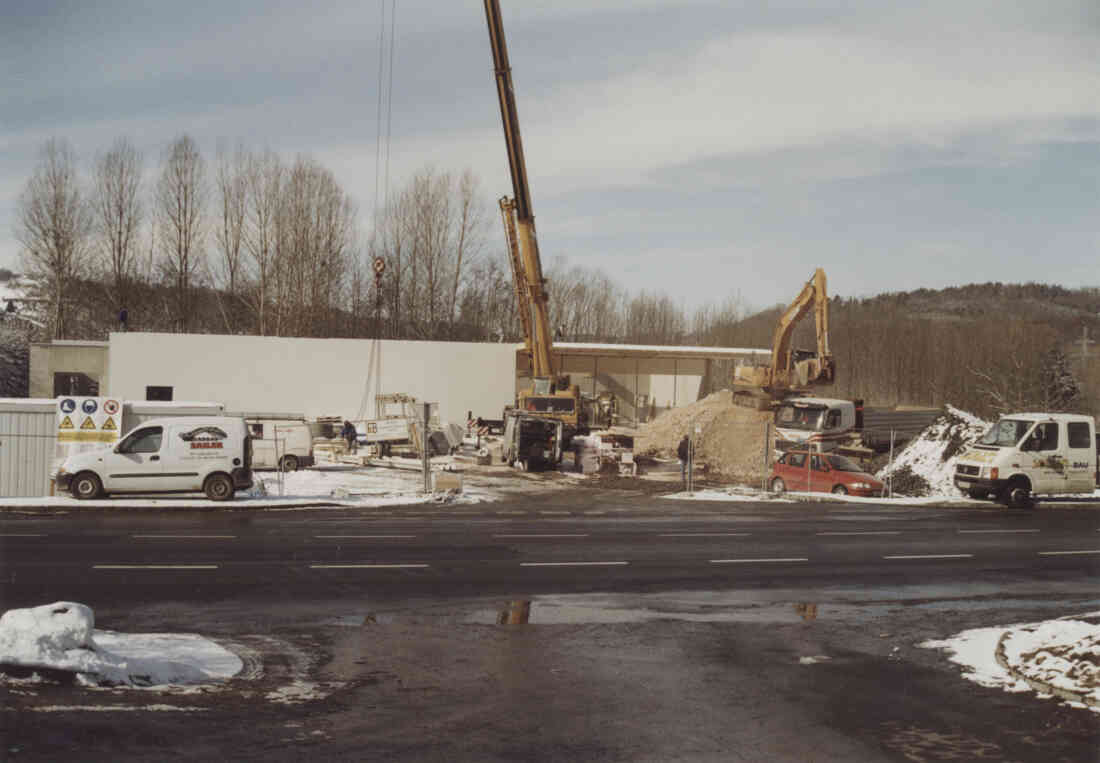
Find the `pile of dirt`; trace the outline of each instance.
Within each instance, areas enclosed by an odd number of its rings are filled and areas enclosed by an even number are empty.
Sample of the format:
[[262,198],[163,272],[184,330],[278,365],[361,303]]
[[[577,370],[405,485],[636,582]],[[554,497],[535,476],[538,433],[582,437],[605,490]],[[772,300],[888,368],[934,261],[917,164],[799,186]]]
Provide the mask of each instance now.
[[[730,390],[726,389],[714,393],[695,403],[666,411],[651,422],[642,425],[634,440],[636,454],[675,458],[680,439],[686,434],[694,438],[696,463],[701,464],[708,475],[726,480],[753,484],[761,482],[766,475],[764,466],[767,426],[772,420],[772,411],[760,411],[735,405]],[[694,433],[697,426],[701,429],[699,434]]]

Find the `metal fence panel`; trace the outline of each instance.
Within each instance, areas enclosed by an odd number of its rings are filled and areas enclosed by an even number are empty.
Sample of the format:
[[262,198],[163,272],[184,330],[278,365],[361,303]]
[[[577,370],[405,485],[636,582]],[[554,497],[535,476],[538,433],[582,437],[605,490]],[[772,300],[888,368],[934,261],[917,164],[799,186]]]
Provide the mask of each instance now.
[[57,425],[56,404],[51,400],[9,400],[0,400],[0,497],[32,497],[49,496],[51,489],[51,474],[56,444]]

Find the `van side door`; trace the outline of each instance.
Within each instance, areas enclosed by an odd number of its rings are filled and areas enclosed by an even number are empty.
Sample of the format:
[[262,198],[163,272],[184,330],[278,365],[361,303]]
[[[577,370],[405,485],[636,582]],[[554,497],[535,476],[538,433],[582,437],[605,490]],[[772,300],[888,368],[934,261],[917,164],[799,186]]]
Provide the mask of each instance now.
[[1067,492],[1076,493],[1091,493],[1094,489],[1095,454],[1093,450],[1094,432],[1090,421],[1069,421],[1066,426],[1067,430],[1066,466]]
[[103,478],[104,490],[130,492],[160,489],[159,481],[163,471],[162,454],[164,435],[163,426],[149,426],[136,429],[126,436],[106,457]]
[[1021,445],[1021,450],[1027,453],[1025,464],[1030,463],[1029,475],[1031,479],[1033,492],[1040,494],[1061,493],[1066,491],[1066,460],[1064,450],[1066,435],[1062,430],[1065,423],[1053,421],[1041,421],[1035,425]]

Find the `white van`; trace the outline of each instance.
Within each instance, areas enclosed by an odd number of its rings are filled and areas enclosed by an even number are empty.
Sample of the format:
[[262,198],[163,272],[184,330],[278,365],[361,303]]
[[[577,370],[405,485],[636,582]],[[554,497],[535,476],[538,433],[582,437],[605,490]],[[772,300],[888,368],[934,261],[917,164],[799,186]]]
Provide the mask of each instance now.
[[1014,508],[1030,506],[1034,494],[1061,494],[1092,493],[1096,487],[1098,463],[1095,420],[1090,416],[1060,413],[1016,413],[1002,416],[982,438],[956,460],[954,484],[972,498],[979,499],[992,497]]
[[280,469],[287,472],[314,465],[315,462],[310,428],[304,420],[286,419],[246,418],[252,439],[253,451],[252,469]]
[[251,440],[245,421],[237,417],[205,416],[152,419],[141,423],[122,438],[115,447],[70,455],[61,465],[55,479],[58,490],[69,490],[76,498],[89,499],[112,493],[203,492],[212,500],[231,500],[236,490],[251,488]]

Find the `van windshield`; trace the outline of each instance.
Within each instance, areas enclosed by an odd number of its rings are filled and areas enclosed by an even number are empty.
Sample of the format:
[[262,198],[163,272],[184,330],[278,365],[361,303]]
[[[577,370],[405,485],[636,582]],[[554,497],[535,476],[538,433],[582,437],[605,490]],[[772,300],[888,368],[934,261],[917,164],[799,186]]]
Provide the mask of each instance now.
[[1035,422],[1030,421],[1010,419],[1001,419],[990,428],[983,436],[979,442],[983,445],[1001,447],[1007,447],[1016,446]]

